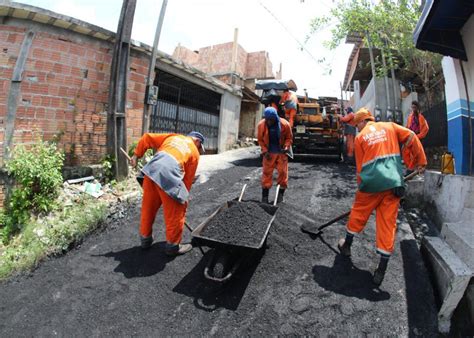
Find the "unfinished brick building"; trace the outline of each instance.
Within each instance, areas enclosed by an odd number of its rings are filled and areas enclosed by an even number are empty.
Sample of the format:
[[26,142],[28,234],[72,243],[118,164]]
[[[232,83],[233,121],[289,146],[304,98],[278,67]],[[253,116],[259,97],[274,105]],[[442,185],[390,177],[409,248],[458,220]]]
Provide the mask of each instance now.
[[[115,33],[73,18],[35,7],[10,2],[0,5],[0,186],[7,177],[1,168],[13,147],[19,144],[30,144],[35,141],[35,134],[47,140],[59,139],[59,147],[66,152],[66,165],[86,165],[100,163],[106,154],[106,126],[111,62],[113,54]],[[157,58],[155,83],[163,88],[158,97],[159,104],[154,110],[151,117],[151,132],[188,132],[193,129],[201,130],[208,137],[210,150],[217,152],[231,148],[237,139],[239,114],[242,95],[240,87],[230,86],[160,52]],[[130,53],[126,119],[128,144],[137,139],[141,134],[145,87],[151,47],[134,41]],[[180,95],[170,95],[166,88],[171,88]]]
[[255,80],[260,79],[281,79],[281,64],[278,72],[274,75],[272,64],[267,51],[261,51],[248,53],[238,42],[238,31],[236,28],[233,42],[229,42],[201,48],[197,51],[193,51],[183,46],[178,45],[173,52],[173,58],[180,60],[228,84],[240,86],[243,90],[243,97],[240,115],[239,128],[239,137],[255,137],[256,125],[261,117],[261,111],[262,107],[255,92]]

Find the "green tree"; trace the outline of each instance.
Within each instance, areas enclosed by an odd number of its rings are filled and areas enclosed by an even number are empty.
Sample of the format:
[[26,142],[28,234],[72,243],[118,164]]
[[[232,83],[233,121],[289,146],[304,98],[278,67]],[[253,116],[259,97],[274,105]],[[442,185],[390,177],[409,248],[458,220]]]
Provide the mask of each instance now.
[[386,67],[377,59],[376,66],[378,75],[385,74],[392,68],[397,68],[417,76],[420,80],[430,103],[430,92],[433,82],[437,81],[442,74],[441,61],[442,55],[416,49],[413,40],[413,33],[421,12],[419,1],[415,0],[385,0],[375,2],[371,0],[339,0],[327,15],[312,19],[310,35],[306,38],[324,28],[331,26],[331,39],[324,44],[327,48],[334,49],[339,45],[350,35],[359,34],[364,40],[365,45],[368,45],[368,38],[374,48],[381,50],[387,61]]

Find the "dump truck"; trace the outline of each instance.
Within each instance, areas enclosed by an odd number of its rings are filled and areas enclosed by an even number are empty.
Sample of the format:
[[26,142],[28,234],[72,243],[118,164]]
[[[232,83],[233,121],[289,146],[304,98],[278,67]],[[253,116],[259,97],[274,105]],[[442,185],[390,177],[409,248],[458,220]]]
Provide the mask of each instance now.
[[[320,97],[317,99],[306,97],[298,97],[299,101],[293,127],[293,152],[294,156],[308,157],[328,157],[341,159],[343,151],[343,135],[339,121],[336,114],[337,98],[325,97]],[[293,80],[262,80],[256,82],[256,89],[263,90],[260,101],[266,106],[275,103],[279,103],[282,91],[286,89],[296,91],[297,87]],[[278,107],[279,114],[283,111],[282,107]],[[284,118],[284,114],[279,116]]]

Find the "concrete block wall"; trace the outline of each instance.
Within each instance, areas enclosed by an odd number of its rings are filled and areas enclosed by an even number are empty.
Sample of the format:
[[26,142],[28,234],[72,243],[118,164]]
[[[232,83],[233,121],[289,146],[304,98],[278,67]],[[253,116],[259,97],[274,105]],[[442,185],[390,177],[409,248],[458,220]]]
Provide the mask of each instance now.
[[469,217],[468,211],[474,208],[474,177],[458,175],[443,175],[438,172],[432,171],[427,171],[424,176],[424,201],[430,208],[434,219],[440,230],[445,223],[453,223],[461,221],[469,221],[474,222],[474,219]]
[[[428,212],[440,231],[439,237],[425,237],[422,243],[422,250],[433,272],[433,276],[441,299],[441,306],[439,310],[439,330],[444,333],[448,333],[450,329],[451,318],[460,301],[467,301],[469,312],[467,317],[474,318],[473,288],[468,288],[469,282],[473,286],[474,267],[474,177],[458,175],[446,175],[433,171],[427,171],[424,176],[424,181],[415,181],[409,183],[407,197],[413,206],[420,207],[424,204],[424,208]],[[423,187],[418,183],[423,182]]]
[[[42,135],[45,140],[50,140],[56,137],[60,139],[59,146],[66,152],[66,164],[70,165],[99,163],[106,153],[106,116],[113,45],[106,42],[83,38],[77,34],[59,29],[55,32],[50,29],[43,31],[36,26],[36,32],[31,45],[23,73],[17,105],[13,139],[13,145],[34,143],[36,134]],[[0,25],[0,52],[5,63],[1,66],[0,85],[0,118],[3,122],[0,126],[0,144],[2,157],[4,138],[7,100],[13,71],[27,27],[18,27],[11,25]],[[127,125],[129,142],[139,137],[141,132],[141,116],[142,112],[148,61],[145,55],[131,55],[130,72],[128,88]]]

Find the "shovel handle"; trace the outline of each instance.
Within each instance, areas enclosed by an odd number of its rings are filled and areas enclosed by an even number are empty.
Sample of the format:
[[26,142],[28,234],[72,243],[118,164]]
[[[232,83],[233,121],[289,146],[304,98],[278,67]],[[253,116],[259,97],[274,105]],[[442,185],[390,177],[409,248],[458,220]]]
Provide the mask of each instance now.
[[[319,231],[336,222],[349,216],[350,215],[351,211],[347,211],[349,212],[344,213],[329,221],[320,226],[317,230]],[[414,172],[404,177],[404,182],[411,180],[414,177],[420,173],[416,170]]]
[[127,160],[131,162],[131,159],[127,152],[121,147],[120,146],[120,150],[124,155],[127,159]]

